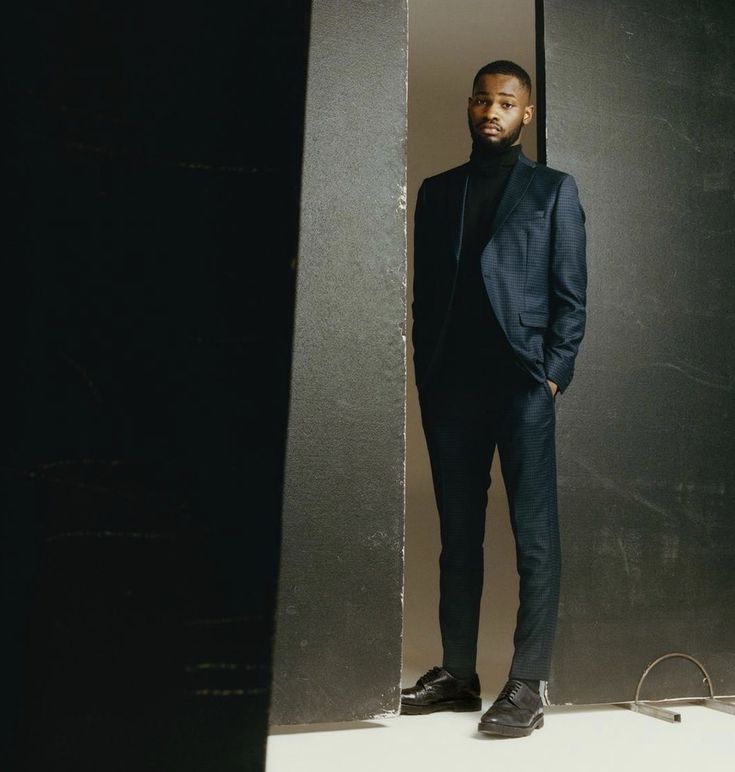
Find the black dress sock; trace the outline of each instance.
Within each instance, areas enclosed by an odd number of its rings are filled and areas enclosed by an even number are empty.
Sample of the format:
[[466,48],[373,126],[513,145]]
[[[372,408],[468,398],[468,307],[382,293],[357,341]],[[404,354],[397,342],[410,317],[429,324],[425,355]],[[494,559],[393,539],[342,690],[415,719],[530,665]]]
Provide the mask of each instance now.
[[524,683],[530,688],[537,693],[539,693],[540,684],[540,680],[528,679],[517,679]]
[[475,674],[475,669],[472,667],[447,667],[443,665],[444,669],[448,672],[454,677],[458,679],[467,679],[473,677]]

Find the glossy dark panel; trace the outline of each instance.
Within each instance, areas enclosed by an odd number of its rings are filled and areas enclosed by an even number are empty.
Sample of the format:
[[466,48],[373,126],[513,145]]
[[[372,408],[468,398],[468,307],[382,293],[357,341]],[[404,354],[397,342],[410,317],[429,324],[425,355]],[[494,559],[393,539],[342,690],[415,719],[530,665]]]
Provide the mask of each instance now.
[[405,428],[405,266],[406,15],[406,0],[349,4],[332,0],[317,0],[313,5],[307,100],[300,243],[291,404],[284,495],[284,535],[275,649],[272,722],[286,724],[360,719],[397,713],[400,696]]
[[11,121],[3,126],[3,197],[11,217],[3,236],[5,276],[1,291],[5,347],[2,412],[2,641],[6,675],[1,697],[15,721],[3,724],[5,750],[16,739],[16,760],[4,770],[258,770],[264,767],[293,324],[309,2],[162,6],[153,4],[23,3],[8,9],[2,31],[4,88]]
[[[637,682],[649,662],[671,651],[685,652],[699,659],[711,674],[716,695],[735,695],[735,455],[735,290],[732,267],[735,65],[732,48],[735,11],[725,0],[620,2],[547,0],[544,4],[548,165],[575,174],[587,216],[589,273],[589,322],[573,385],[558,405],[560,507],[563,544],[562,598],[550,692],[552,702],[594,703],[633,700]],[[704,695],[707,690],[694,664],[672,659],[653,671],[640,696],[653,699]]]

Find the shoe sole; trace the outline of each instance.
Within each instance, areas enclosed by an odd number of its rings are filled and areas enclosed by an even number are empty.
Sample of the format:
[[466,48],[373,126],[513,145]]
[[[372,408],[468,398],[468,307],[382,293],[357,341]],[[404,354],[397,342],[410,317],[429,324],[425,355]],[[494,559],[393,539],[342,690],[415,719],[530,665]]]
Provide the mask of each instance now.
[[473,712],[481,710],[482,706],[481,698],[470,700],[458,700],[444,701],[426,705],[407,705],[402,703],[400,709],[400,715],[422,715],[442,711],[465,712]]
[[488,734],[510,737],[522,737],[527,736],[533,733],[534,729],[539,729],[543,727],[544,723],[544,718],[542,714],[528,727],[521,727],[506,725],[495,723],[486,723],[480,722],[478,725],[478,731]]

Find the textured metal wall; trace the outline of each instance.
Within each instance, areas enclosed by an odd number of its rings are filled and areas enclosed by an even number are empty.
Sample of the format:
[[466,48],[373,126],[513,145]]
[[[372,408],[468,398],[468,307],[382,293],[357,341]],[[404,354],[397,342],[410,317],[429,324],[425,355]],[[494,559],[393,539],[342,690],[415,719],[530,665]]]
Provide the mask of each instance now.
[[[603,0],[546,0],[544,4],[548,165],[575,174],[587,216],[590,285],[588,329],[572,386],[558,402],[560,500],[563,541],[562,599],[550,690],[551,701],[584,703],[632,700],[638,678],[649,662],[666,653],[679,650],[699,658],[710,671],[717,694],[735,694],[735,466],[735,323],[732,261],[735,79],[732,41],[735,28],[734,6],[724,0],[647,0],[635,3]],[[682,660],[669,660],[653,671],[641,696],[645,699],[701,695],[706,692],[696,667]]]
[[405,173],[407,38],[406,0],[345,3],[338,0],[318,0],[313,3],[304,154],[302,205],[291,402],[284,496],[283,533],[271,721],[280,724],[356,719],[391,714],[398,710],[401,660],[405,393]]

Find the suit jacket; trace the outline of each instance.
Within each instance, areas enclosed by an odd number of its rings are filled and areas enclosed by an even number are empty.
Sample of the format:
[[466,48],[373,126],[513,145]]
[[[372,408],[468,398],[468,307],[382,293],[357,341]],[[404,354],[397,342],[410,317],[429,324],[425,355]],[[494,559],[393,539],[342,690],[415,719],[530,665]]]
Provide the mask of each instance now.
[[[480,256],[482,276],[491,306],[519,362],[537,381],[553,380],[563,392],[573,377],[575,358],[585,330],[587,284],[585,214],[579,201],[576,183],[572,175],[538,164],[521,153],[510,174],[493,219],[488,240]],[[414,366],[419,393],[428,384],[436,366],[446,329],[456,284],[462,239],[464,206],[470,167],[468,162],[423,180],[418,193],[414,218],[413,328]]]

